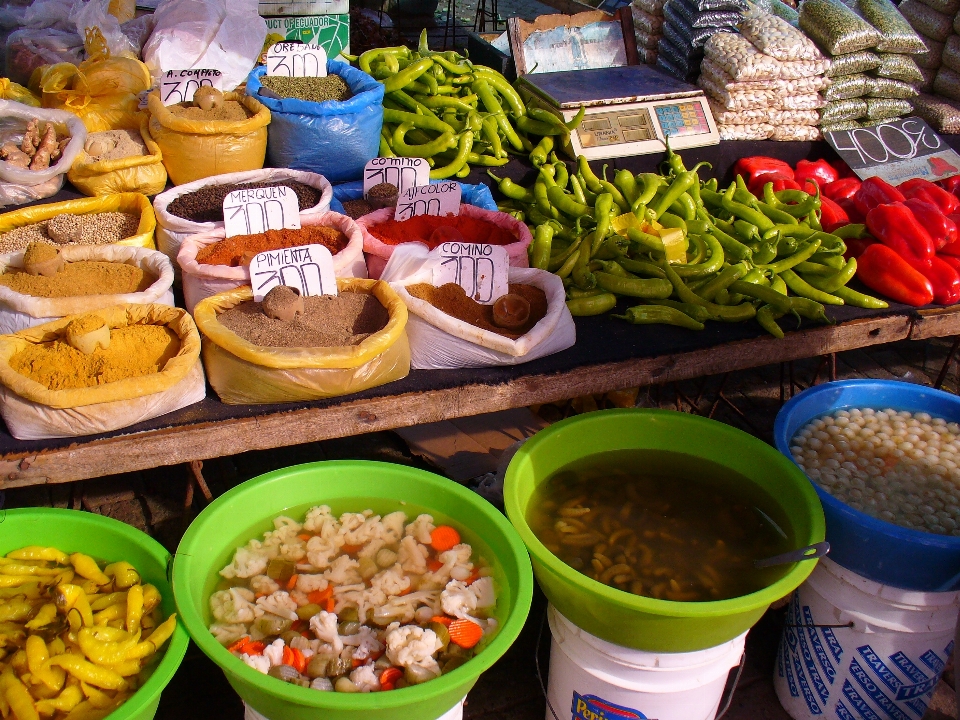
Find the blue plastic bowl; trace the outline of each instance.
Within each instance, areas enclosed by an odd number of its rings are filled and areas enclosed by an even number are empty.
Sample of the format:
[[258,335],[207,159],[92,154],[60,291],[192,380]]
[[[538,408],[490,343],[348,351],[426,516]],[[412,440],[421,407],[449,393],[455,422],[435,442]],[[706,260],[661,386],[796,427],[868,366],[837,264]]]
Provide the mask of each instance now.
[[[814,483],[823,506],[826,522],[826,537],[831,546],[829,557],[840,565],[874,581],[905,589],[929,592],[960,590],[960,537],[942,536],[905,528],[871,517],[835,499]],[[810,388],[792,399],[780,411],[775,420],[774,436],[777,449],[792,460],[789,448],[792,437],[811,420],[828,413],[851,408],[892,409],[926,413],[960,423],[960,396],[905,382],[870,380],[848,380],[828,383]]]

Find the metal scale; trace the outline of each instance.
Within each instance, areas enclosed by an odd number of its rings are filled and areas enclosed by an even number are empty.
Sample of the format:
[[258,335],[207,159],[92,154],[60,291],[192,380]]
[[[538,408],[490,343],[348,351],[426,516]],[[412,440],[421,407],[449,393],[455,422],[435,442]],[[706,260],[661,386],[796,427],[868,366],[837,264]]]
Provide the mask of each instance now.
[[625,66],[558,72],[526,74],[519,78],[518,87],[525,100],[532,102],[568,121],[576,115],[581,105],[586,107],[585,118],[563,149],[573,157],[582,155],[591,160],[655,153],[665,151],[665,139],[668,135],[674,150],[718,144],[719,134],[705,95],[700,88],[673,78],[646,65]]

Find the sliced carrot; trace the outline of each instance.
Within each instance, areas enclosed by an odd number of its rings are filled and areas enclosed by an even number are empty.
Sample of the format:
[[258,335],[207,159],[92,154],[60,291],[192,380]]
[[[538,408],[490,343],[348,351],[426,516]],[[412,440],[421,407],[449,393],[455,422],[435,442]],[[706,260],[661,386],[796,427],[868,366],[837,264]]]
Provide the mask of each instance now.
[[449,627],[450,640],[459,646],[466,649],[474,647],[479,642],[483,635],[483,629],[476,623],[470,620],[462,619],[452,621]]
[[408,587],[402,591],[398,593],[398,596],[403,596],[410,593],[412,591],[412,587]]
[[244,648],[251,642],[250,636],[246,635],[237,640],[236,642],[229,646],[228,650],[231,652],[237,652],[242,653]]
[[325,602],[325,610],[330,613],[334,613],[335,602],[333,597],[328,597]]
[[438,552],[443,552],[451,549],[461,541],[460,535],[456,529],[447,525],[442,525],[435,528],[431,534],[430,545]]
[[431,622],[436,622],[444,625],[449,627],[454,619],[447,616],[438,615],[431,618]]
[[403,671],[396,667],[388,667],[380,675],[379,679],[382,689],[394,689],[396,681],[403,676]]
[[299,576],[298,574],[291,575],[286,584],[286,590],[292,590],[296,586]]
[[299,534],[297,537],[305,542],[309,541],[313,536],[309,534]]
[[346,544],[341,547],[342,552],[348,554],[355,554],[363,548],[363,544],[355,545]]
[[260,641],[253,641],[255,642],[250,642],[244,647],[243,652],[244,653],[251,656],[258,656],[262,654],[266,647],[266,644]]
[[467,579],[465,582],[466,585],[469,586],[476,582],[480,577],[479,573],[475,570]]
[[328,585],[326,589],[321,591],[312,591],[306,595],[310,603],[315,604],[321,604],[331,597],[333,593],[333,585]]
[[426,564],[428,568],[431,572],[435,572],[444,566],[441,561],[432,558],[427,560]]
[[380,686],[381,691],[390,691],[395,689],[395,684],[393,683],[381,683],[381,688]]
[[306,667],[306,658],[300,650],[286,646],[284,646],[282,653],[282,663],[294,667],[297,671],[302,673]]

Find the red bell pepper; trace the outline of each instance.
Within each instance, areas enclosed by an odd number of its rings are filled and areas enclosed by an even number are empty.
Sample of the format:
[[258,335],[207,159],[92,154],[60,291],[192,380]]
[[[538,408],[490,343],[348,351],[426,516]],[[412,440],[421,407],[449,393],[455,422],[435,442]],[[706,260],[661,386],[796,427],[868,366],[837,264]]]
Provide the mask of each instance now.
[[935,253],[935,246],[933,240],[911,211],[903,202],[877,205],[866,215],[866,224],[872,235],[902,256],[912,256],[924,263],[928,263]]
[[788,163],[778,159],[764,156],[752,156],[743,158],[737,161],[734,167],[734,173],[743,176],[749,185],[758,177],[765,174],[781,174],[793,180],[794,174],[793,170]]
[[865,216],[859,211],[852,198],[847,198],[835,201],[847,214],[851,223],[865,223]]
[[790,177],[776,173],[758,175],[748,182],[748,190],[758,198],[762,198],[764,185],[769,182],[773,182],[773,191],[778,192],[785,189],[790,189],[797,190],[801,189],[799,184]]
[[933,204],[946,216],[960,209],[960,198],[929,181],[921,178],[914,178],[898,185],[897,188],[909,199],[916,199]]
[[873,243],[858,257],[857,277],[869,288],[902,303],[916,307],[930,304],[933,300],[933,288],[929,280],[913,268],[892,249],[879,243]]
[[[938,250],[942,254],[957,256],[960,256],[960,238],[959,240],[947,244]],[[949,215],[948,217],[960,230],[960,212]]]
[[874,208],[880,205],[902,202],[906,199],[900,191],[879,177],[875,176],[863,181],[860,187],[853,197],[853,201],[860,213],[865,216]]
[[935,255],[927,263],[913,256],[904,256],[905,261],[930,281],[933,289],[934,297],[934,302],[944,305],[951,305],[960,301],[960,274],[949,264],[940,257]]
[[942,180],[938,182],[944,189],[956,195],[960,187],[960,175],[956,175]]
[[904,203],[913,213],[918,222],[923,226],[934,242],[936,250],[940,250],[945,246],[954,242],[958,239],[958,230],[956,224],[934,205],[919,198],[908,198]]
[[854,176],[849,178],[842,178],[823,186],[821,190],[823,196],[828,197],[832,200],[839,201],[842,199],[851,199],[859,189],[861,185],[861,181]]
[[936,257],[945,262],[956,270],[960,272],[960,258],[952,255],[940,254],[938,253]]
[[871,238],[851,238],[849,239],[845,239],[846,251],[844,254],[845,259],[855,258],[859,258],[870,245],[876,244],[876,241]]
[[828,162],[837,172],[840,179],[857,176],[854,172],[844,160],[838,158],[838,159]]
[[839,179],[839,173],[825,160],[815,160],[817,161],[800,160],[797,164],[794,171],[794,180],[803,186],[807,179],[812,179],[821,187],[833,182]]
[[824,231],[831,233],[838,228],[850,224],[850,220],[846,211],[839,205],[829,198],[821,195],[821,213],[820,222]]

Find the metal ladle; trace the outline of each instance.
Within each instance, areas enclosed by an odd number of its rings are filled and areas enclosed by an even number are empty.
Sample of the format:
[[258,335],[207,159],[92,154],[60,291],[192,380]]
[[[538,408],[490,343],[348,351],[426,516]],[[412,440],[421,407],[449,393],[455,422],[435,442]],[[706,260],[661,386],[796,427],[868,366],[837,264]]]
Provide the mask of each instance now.
[[807,560],[817,559],[824,556],[829,552],[830,546],[829,542],[825,541],[764,559],[756,560],[754,563],[755,568],[764,568],[782,564],[787,564]]

